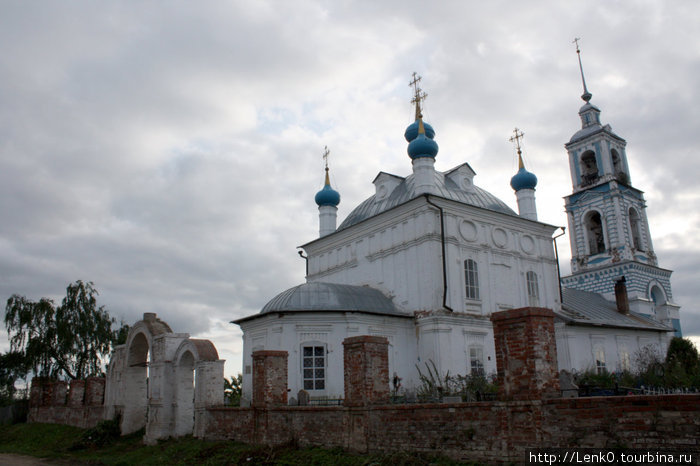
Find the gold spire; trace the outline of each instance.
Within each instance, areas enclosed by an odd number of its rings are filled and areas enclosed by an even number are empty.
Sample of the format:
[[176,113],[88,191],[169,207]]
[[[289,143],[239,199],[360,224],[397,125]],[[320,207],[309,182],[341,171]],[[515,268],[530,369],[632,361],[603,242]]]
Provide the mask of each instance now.
[[423,78],[414,71],[412,75],[413,79],[408,85],[414,88],[414,96],[411,101],[411,103],[415,104],[415,119],[419,121],[419,134],[424,133],[424,130],[422,126],[422,116],[421,102],[424,101],[427,95],[418,85]]
[[524,162],[523,162],[521,149],[520,140],[524,138],[524,133],[516,127],[513,132],[514,132],[514,136],[510,137],[509,141],[515,143],[518,155],[519,161],[519,169],[524,168]]
[[328,146],[324,146],[324,150],[323,157],[325,164],[325,185],[330,186],[328,161],[329,151]]

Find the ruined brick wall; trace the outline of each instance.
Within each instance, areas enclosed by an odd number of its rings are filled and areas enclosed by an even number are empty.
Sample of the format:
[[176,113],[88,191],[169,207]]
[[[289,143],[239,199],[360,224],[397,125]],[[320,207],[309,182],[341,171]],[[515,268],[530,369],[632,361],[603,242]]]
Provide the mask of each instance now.
[[499,394],[503,399],[513,400],[553,398],[561,396],[558,375],[555,332],[554,327],[554,312],[548,309],[528,307],[492,313],[491,320],[493,324],[496,353]]
[[342,447],[352,451],[365,452],[407,451],[439,453],[461,461],[527,463],[528,452],[544,448],[635,448],[700,454],[700,395],[665,395],[510,401],[449,404],[388,405],[360,407],[276,407],[260,409],[250,408],[211,408],[207,410],[206,439],[229,439],[252,444],[280,445],[291,442],[303,446]]
[[30,392],[29,410],[27,418],[27,422],[34,422],[62,424],[85,428],[93,427],[103,419],[104,407],[104,395],[105,379],[96,377],[89,378],[85,380],[74,380],[70,382],[60,381],[53,381],[36,377],[32,381]]

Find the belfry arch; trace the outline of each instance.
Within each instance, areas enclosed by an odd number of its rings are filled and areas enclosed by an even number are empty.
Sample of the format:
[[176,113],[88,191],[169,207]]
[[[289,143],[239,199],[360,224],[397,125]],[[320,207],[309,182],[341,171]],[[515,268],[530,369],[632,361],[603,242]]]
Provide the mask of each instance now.
[[584,223],[586,230],[587,240],[589,252],[589,255],[593,255],[603,253],[606,251],[606,241],[603,221],[600,213],[594,210],[587,213],[584,218]]

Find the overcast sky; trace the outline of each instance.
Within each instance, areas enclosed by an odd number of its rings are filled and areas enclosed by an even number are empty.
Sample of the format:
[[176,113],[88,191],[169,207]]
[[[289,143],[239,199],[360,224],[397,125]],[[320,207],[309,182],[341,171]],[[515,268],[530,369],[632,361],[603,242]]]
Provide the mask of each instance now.
[[[565,143],[580,128],[581,84],[573,39],[579,36],[587,84],[604,122],[626,141],[633,185],[645,192],[654,245],[661,267],[672,269],[673,300],[680,305],[684,335],[700,336],[700,162],[697,154],[700,125],[700,4],[696,1],[590,1],[568,2],[265,1],[235,2],[214,1],[30,2],[4,0],[0,2],[0,304],[15,293],[37,300],[44,296],[60,301],[68,284],[79,279],[94,282],[110,314],[132,324],[145,312],[155,312],[175,330],[212,340],[227,361],[226,374],[241,370],[240,328],[227,322],[256,312],[277,293],[304,281],[304,265],[295,247],[318,237],[318,210],[312,199],[323,183],[323,146],[329,146],[332,183],[342,196],[338,222],[374,191],[371,181],[380,170],[404,176],[412,172],[402,132],[413,119],[409,81],[413,70],[423,76],[426,120],[434,127],[440,148],[435,167],[443,171],[467,161],[477,173],[475,182],[517,209],[509,181],[518,166],[509,139],[515,126],[523,130],[526,167],[538,175],[537,202],[540,221],[566,226],[562,197],[572,192]],[[569,271],[569,245],[565,236],[558,241],[563,271]],[[0,350],[8,349],[6,332],[0,333]]]

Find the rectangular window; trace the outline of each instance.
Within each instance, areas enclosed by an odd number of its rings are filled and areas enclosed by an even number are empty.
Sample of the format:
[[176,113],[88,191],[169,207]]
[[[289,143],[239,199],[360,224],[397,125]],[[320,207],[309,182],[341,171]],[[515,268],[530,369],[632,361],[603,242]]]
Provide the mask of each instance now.
[[596,346],[594,350],[594,354],[596,366],[596,371],[598,374],[602,374],[606,372],[605,355],[604,348],[601,346]]
[[302,366],[303,376],[303,384],[304,390],[321,390],[325,389],[325,346],[303,346]]
[[620,369],[627,372],[631,370],[630,356],[628,351],[626,347],[624,347],[620,349]]
[[467,259],[464,263],[465,276],[466,296],[467,299],[475,300],[479,300],[479,289],[478,272],[477,263],[471,259]]
[[528,304],[531,306],[539,306],[539,299],[538,278],[536,273],[532,271],[528,271],[526,274],[526,280],[528,299]]
[[479,375],[484,375],[483,351],[483,347],[470,347],[469,349],[470,371],[471,376]]

